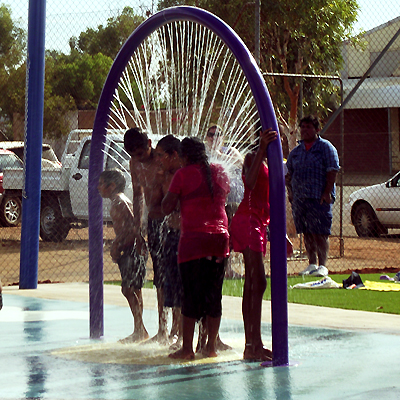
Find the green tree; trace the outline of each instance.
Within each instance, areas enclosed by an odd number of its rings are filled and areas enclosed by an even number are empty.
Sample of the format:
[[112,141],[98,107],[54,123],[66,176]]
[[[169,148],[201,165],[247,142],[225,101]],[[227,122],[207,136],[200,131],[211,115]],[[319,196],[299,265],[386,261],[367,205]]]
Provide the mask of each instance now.
[[112,64],[112,59],[100,53],[94,55],[82,54],[73,49],[69,55],[61,54],[55,55],[46,58],[46,82],[51,88],[52,95],[66,98],[68,97],[72,98],[77,110],[92,109],[96,108],[98,100],[100,96],[103,85]]
[[[353,40],[354,33],[352,27],[357,17],[358,5],[355,0],[281,0],[277,2],[267,0],[262,2],[262,22],[263,28],[261,34],[262,61],[261,66],[264,71],[288,74],[338,75],[342,65],[341,46],[343,41],[349,39]],[[296,127],[300,89],[300,79],[285,77],[271,79],[269,87],[276,86],[272,88],[276,99],[283,88],[287,96],[285,101],[282,97],[278,103],[283,114],[282,119],[286,119],[289,130],[293,131]],[[328,113],[331,103],[331,95],[334,91],[332,81],[322,80],[307,80],[305,86],[303,105],[306,112],[313,112],[323,116]],[[295,146],[293,140],[290,147]]]
[[144,21],[144,17],[135,14],[131,7],[125,7],[120,15],[114,18],[109,18],[106,26],[101,25],[96,29],[89,28],[80,34],[79,38],[73,37],[70,40],[71,53],[75,50],[85,54],[94,55],[100,53],[113,59],[114,59],[116,55],[124,43],[137,26],[138,26]]
[[19,64],[23,57],[26,46],[24,30],[18,26],[18,24],[13,21],[11,17],[11,12],[7,5],[1,4],[0,7],[0,67],[7,69],[13,68]]
[[[60,137],[68,133],[69,125],[67,116],[69,111],[95,109],[113,60],[122,45],[133,31],[145,18],[134,14],[132,8],[126,7],[118,17],[108,19],[106,26],[100,25],[97,30],[88,29],[77,38],[70,38],[71,49],[69,54],[53,51],[46,51],[45,58],[44,123],[44,137]],[[0,88],[2,92],[0,99],[0,109],[3,120],[7,121],[8,137],[12,137],[12,123],[14,112],[24,116],[25,106],[25,86],[26,66],[23,62],[26,32],[22,31],[12,20],[8,7],[0,6]]]
[[20,69],[26,47],[25,32],[17,23],[12,20],[10,8],[4,4],[0,4],[0,94],[0,128],[5,137],[12,137],[12,126],[13,110],[12,105],[18,105],[21,110],[19,98],[20,100],[21,95],[21,78],[24,84],[26,76],[21,76],[21,71]]
[[67,55],[53,51],[46,53],[45,89],[44,94],[44,135],[49,138],[57,138],[69,134],[68,112],[78,110],[95,109],[106,77],[112,64],[112,60],[100,53],[93,56],[79,53],[76,50]]
[[[99,54],[92,56],[75,52],[69,55],[53,52],[46,54],[45,63],[44,110],[44,137],[51,138],[59,138],[69,133],[69,125],[67,115],[69,111],[89,109],[96,109],[103,85],[112,63],[110,58]],[[22,63],[18,68],[10,69],[3,91],[3,95],[0,99],[3,114],[11,123],[14,112],[24,116],[25,108],[25,90],[26,64]],[[13,134],[9,130],[6,135],[11,138]]]
[[46,63],[45,119],[46,130],[57,136],[61,136],[66,129],[65,118],[57,119],[57,115],[64,116],[69,110],[82,110],[95,109],[113,60],[123,44],[138,25],[145,19],[141,16],[135,15],[131,7],[125,7],[119,16],[108,19],[106,26],[101,25],[96,29],[89,28],[80,34],[78,38],[72,37],[69,42],[70,46],[70,53],[66,54],[55,52],[47,52]]
[[[262,0],[261,5],[261,24],[260,42],[261,52],[260,67],[263,72],[293,74],[338,75],[342,64],[341,45],[344,40],[356,40],[352,27],[357,18],[358,6],[356,0]],[[254,3],[246,3],[236,0],[227,0],[216,2],[209,0],[184,1],[178,0],[160,0],[158,9],[185,4],[192,5],[208,10],[218,16],[234,29],[246,44],[250,51],[254,51]],[[300,78],[278,77],[271,77],[266,80],[280,120],[288,128],[287,132],[294,130],[296,125],[300,90]],[[305,83],[303,105],[307,112],[316,112],[323,115],[327,113],[332,103],[331,95],[334,90],[331,83],[314,81]]]
[[25,91],[26,71],[26,67],[25,63],[16,68],[12,68],[8,70],[5,79],[1,79],[1,90],[2,96],[0,96],[0,104],[3,117],[11,122],[13,117],[13,112],[17,113],[24,114],[25,102]]

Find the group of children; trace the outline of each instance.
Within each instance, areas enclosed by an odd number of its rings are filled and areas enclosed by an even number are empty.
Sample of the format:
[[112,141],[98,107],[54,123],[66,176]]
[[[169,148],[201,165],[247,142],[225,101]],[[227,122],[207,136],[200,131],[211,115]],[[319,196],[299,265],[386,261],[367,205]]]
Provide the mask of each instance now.
[[[133,191],[133,203],[124,195],[125,181],[123,174],[119,170],[105,171],[100,175],[98,190],[101,196],[112,200],[110,212],[116,236],[110,251],[113,261],[118,263],[122,279],[121,289],[129,304],[134,318],[134,332],[122,342],[136,342],[146,340],[149,336],[143,324],[143,304],[141,290],[145,278],[146,264],[149,252],[153,260],[154,284],[157,289],[159,328],[154,340],[160,343],[173,343],[174,351],[169,357],[183,359],[193,359],[195,355],[193,349],[194,328],[197,321],[203,322],[198,347],[205,356],[216,357],[218,350],[228,348],[221,341],[218,334],[222,310],[222,287],[227,259],[231,245],[234,251],[243,253],[245,265],[245,279],[242,308],[245,332],[244,359],[265,361],[272,359],[272,351],[264,348],[261,337],[261,317],[262,297],[266,287],[266,279],[262,257],[266,249],[266,229],[269,222],[269,198],[268,169],[265,163],[267,145],[277,138],[277,133],[271,129],[261,132],[257,149],[246,155],[243,165],[244,196],[229,226],[225,206],[229,190],[229,178],[220,165],[209,163],[204,143],[197,138],[187,137],[181,141],[172,135],[163,136],[154,150],[147,135],[138,128],[131,128],[124,135],[124,147],[131,157],[130,163]],[[172,329],[168,335],[165,307],[173,307]],[[148,213],[147,233],[143,221],[145,205]]]

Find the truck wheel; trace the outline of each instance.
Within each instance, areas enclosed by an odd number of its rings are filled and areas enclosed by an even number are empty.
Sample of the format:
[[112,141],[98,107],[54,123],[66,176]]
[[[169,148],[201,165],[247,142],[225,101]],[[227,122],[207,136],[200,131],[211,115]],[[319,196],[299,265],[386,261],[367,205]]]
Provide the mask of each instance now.
[[20,225],[22,214],[22,205],[20,197],[10,197],[6,196],[1,204],[1,211],[0,218],[3,225],[7,227],[12,227]]
[[68,234],[70,229],[70,225],[68,221],[62,216],[61,211],[58,205],[54,202],[47,202],[42,206],[40,216],[40,236],[44,242],[62,242],[66,238]]

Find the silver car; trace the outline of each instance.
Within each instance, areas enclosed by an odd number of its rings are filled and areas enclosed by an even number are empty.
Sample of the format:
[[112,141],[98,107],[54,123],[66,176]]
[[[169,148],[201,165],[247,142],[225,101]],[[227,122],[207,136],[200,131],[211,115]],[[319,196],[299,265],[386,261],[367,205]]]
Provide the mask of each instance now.
[[400,228],[400,171],[387,182],[366,187],[356,191],[351,194],[345,208],[347,214],[351,220],[359,237],[376,237],[382,234],[387,234],[389,229],[396,228]]

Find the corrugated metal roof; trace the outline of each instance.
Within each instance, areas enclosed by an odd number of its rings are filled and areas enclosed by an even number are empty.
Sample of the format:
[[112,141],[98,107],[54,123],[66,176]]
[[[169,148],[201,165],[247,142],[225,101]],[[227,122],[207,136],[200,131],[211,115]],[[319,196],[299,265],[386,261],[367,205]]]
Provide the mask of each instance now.
[[[385,108],[393,108],[400,107],[400,77],[391,77],[387,78],[369,78],[365,80],[357,91],[349,101],[345,108],[348,109],[362,109]],[[344,100],[346,97],[359,81],[359,79],[343,79]]]

